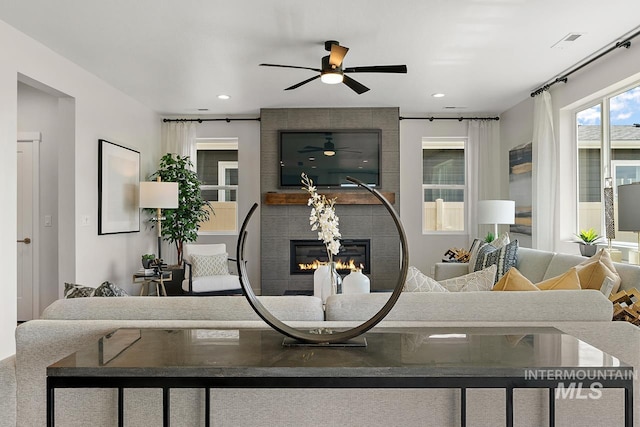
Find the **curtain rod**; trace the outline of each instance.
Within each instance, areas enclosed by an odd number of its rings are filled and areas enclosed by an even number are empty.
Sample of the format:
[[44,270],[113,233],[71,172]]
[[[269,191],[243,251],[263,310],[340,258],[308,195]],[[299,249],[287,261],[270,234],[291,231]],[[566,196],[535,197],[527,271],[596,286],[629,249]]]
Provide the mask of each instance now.
[[400,116],[398,120],[427,120],[431,121],[438,120],[456,120],[460,121],[467,120],[473,120],[498,121],[501,119],[498,117],[432,117],[406,117]]
[[232,121],[259,121],[262,119],[259,117],[255,118],[214,118],[204,119],[200,118],[190,119],[185,118],[177,119],[165,119],[161,120],[165,123],[170,122],[196,122],[201,123],[207,121],[224,121],[228,123]]
[[611,52],[615,50],[623,47],[628,49],[631,45],[631,40],[640,34],[640,30],[634,33],[630,36],[605,50],[578,66],[575,66],[569,71],[552,81],[545,84],[532,92],[529,96],[534,97],[549,89],[553,85],[560,82],[567,83],[568,78],[569,76]]

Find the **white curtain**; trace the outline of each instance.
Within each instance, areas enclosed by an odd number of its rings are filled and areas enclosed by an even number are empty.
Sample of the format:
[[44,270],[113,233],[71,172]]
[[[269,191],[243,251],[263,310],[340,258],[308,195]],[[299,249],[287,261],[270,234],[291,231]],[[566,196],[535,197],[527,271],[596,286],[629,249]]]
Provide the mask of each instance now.
[[167,122],[162,124],[162,145],[163,153],[174,153],[183,156],[189,156],[195,168],[197,160],[196,133],[196,122]]
[[558,152],[554,134],[553,121],[552,99],[548,90],[535,97],[533,127],[533,187],[532,191],[533,203],[533,233],[532,240],[534,248],[550,251],[555,251],[555,244],[554,237],[555,233],[556,203],[556,187],[557,167],[556,160]]
[[467,168],[468,192],[467,199],[469,217],[468,222],[468,227],[470,243],[478,236],[477,211],[477,201],[487,199],[501,199],[500,188],[500,148],[499,121],[487,120],[478,121],[472,120],[468,124]]

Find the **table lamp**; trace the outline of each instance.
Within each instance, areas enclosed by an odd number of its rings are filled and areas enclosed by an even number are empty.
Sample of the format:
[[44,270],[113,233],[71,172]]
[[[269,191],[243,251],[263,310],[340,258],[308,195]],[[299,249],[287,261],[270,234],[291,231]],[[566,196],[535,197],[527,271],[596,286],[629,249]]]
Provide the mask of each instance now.
[[632,231],[638,233],[638,249],[629,251],[629,264],[640,264],[640,182],[623,185],[617,186],[618,196],[618,227],[619,231]]
[[478,202],[477,220],[478,224],[494,224],[494,235],[496,239],[498,236],[498,224],[515,224],[515,201],[507,200],[482,200]]
[[161,259],[161,246],[162,234],[161,230],[162,214],[161,209],[174,209],[178,207],[178,182],[162,182],[159,176],[156,181],[144,182],[140,182],[139,204],[140,208],[152,208],[157,209],[156,221],[157,225],[158,253],[158,258]]

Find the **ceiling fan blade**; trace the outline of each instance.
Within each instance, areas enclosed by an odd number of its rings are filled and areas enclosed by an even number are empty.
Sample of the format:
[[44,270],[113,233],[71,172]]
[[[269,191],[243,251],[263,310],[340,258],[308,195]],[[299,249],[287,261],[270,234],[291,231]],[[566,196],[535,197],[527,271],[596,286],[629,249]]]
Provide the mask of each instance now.
[[317,75],[313,77],[298,83],[283,90],[292,90],[297,88],[314,80],[320,78],[320,75]]
[[330,54],[329,60],[329,64],[333,66],[338,67],[342,64],[343,60],[349,49],[349,48],[336,44],[332,44]]
[[370,90],[370,89],[353,79],[346,75],[344,75],[343,78],[343,83],[353,90],[358,94],[361,94],[366,92]]
[[302,69],[314,71],[319,72],[321,72],[321,69],[308,67],[298,66],[282,65],[276,64],[272,64],[262,63],[258,65],[260,66],[275,67],[285,68]]
[[303,150],[298,150],[299,153],[306,153],[313,152],[322,151],[325,149],[322,147],[307,146],[302,149]]
[[407,65],[382,65],[380,66],[365,66],[344,68],[343,72],[348,73],[407,73]]
[[361,151],[345,149],[337,148],[336,149],[335,151],[346,152],[352,153],[356,153],[360,154],[362,153]]

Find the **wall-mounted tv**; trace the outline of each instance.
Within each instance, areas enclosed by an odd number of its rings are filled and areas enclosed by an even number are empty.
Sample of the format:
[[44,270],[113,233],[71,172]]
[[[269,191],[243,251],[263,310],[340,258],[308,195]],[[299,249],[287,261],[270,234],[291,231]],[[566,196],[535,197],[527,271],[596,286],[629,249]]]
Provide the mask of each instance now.
[[285,130],[279,131],[280,165],[280,187],[301,187],[301,173],[306,173],[314,182],[317,187],[331,188],[340,187],[354,187],[352,183],[346,180],[347,175],[356,178],[371,186],[380,187],[380,169],[381,131],[377,129],[359,129],[357,130]]

